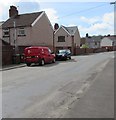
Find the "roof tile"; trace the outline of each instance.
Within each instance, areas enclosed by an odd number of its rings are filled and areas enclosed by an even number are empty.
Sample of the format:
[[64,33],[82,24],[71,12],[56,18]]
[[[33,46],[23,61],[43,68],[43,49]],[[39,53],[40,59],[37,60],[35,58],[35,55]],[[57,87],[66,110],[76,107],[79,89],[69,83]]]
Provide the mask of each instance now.
[[2,27],[5,28],[10,28],[14,27],[14,20],[16,24],[16,27],[20,27],[29,26],[35,21],[38,16],[40,16],[43,11],[42,12],[30,13],[24,14],[20,14],[17,16],[12,17],[7,20],[7,21],[3,23]]

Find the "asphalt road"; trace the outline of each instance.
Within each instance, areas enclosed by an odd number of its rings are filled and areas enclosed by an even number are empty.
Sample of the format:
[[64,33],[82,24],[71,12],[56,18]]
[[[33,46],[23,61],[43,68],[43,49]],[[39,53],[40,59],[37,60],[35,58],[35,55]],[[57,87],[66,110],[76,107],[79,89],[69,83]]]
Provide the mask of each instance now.
[[[56,118],[65,116],[66,117],[73,117],[72,114],[75,117],[79,117],[75,115],[74,110],[77,110],[77,103],[78,103],[83,100],[83,104],[84,102],[84,97],[86,94],[93,94],[93,93],[88,91],[90,91],[90,89],[94,89],[95,84],[98,84],[97,87],[100,84],[96,77],[103,73],[104,68],[108,65],[109,61],[113,59],[114,58],[114,54],[113,52],[109,52],[107,53],[101,53],[92,55],[80,56],[74,56],[73,55],[72,60],[64,61],[59,61],[54,64],[48,64],[44,66],[39,66],[35,65],[30,67],[24,67],[15,69],[7,70],[2,72],[2,117],[9,118]],[[110,105],[111,109],[107,110],[105,113],[110,113],[105,117],[111,117],[113,113],[112,106],[114,105],[113,100],[113,93],[112,96],[108,96],[111,98],[111,103],[107,106],[109,107]],[[115,76],[111,76],[111,84],[110,84],[105,87],[113,87],[113,77]],[[99,95],[100,88],[98,87],[98,92],[96,89],[96,95],[94,93],[94,97],[95,96]],[[103,96],[107,96],[107,95],[104,89],[101,89],[102,93],[103,91]],[[103,99],[96,99],[100,102],[97,103],[102,103],[99,101],[105,101],[104,97]],[[80,109],[85,107],[80,105],[80,106],[79,110]],[[100,83],[102,83],[103,86],[105,83],[105,81],[104,81]],[[81,111],[80,113],[80,118],[83,113]],[[112,92],[112,88],[109,88],[111,93]],[[104,117],[104,113],[103,115],[103,116],[100,114],[100,117]],[[88,117],[94,117],[89,114],[90,116]],[[93,101],[93,106],[95,105]],[[102,109],[104,107],[104,103],[103,105]],[[111,72],[113,72],[112,70],[111,68]],[[87,98],[85,97],[85,99],[89,99]]]
[[88,90],[88,91],[83,94],[84,95],[80,97],[79,100],[76,101],[70,105],[70,109],[61,117],[68,118],[101,118],[114,118],[114,68],[114,59],[113,59],[109,61],[107,65],[103,70],[101,73],[96,76],[92,85]]

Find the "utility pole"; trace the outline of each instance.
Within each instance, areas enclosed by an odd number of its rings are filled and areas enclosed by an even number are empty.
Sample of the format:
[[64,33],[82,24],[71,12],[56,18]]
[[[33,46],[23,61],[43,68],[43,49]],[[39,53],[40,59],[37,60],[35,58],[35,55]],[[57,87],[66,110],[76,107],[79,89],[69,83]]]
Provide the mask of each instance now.
[[55,54],[55,30],[53,30],[53,51]]
[[14,49],[16,55],[16,22],[14,20]]
[[111,5],[114,5],[114,35],[116,35],[116,21],[115,23],[116,17],[116,1],[114,2],[110,2]]
[[114,2],[110,2],[111,5],[114,5],[114,15],[116,11],[116,1]]
[[110,4],[116,4],[116,0],[115,2],[110,2]]

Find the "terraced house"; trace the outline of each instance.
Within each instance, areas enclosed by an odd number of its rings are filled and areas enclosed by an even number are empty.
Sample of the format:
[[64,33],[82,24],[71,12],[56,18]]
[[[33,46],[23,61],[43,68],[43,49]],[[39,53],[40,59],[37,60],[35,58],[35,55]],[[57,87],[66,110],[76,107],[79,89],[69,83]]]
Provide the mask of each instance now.
[[52,49],[53,47],[53,29],[51,24],[45,12],[44,11],[33,13],[19,14],[17,8],[14,6],[10,6],[9,13],[9,19],[2,24],[3,34],[3,40],[9,43],[10,43],[10,45],[20,48],[24,48],[26,46],[47,46]]
[[78,27],[76,26],[67,27],[63,26],[58,27],[60,28],[56,27],[55,32],[54,41],[55,39],[54,45],[56,49],[56,51],[59,49],[69,49],[73,52],[71,53],[74,54],[74,49],[78,47],[80,47],[80,35],[78,29]]
[[62,48],[62,49],[66,48],[71,49],[73,55],[75,48],[80,47],[80,37],[79,33],[78,28],[77,26],[68,27],[62,26],[61,27],[54,30],[51,23],[46,14],[45,11],[36,12],[32,13],[19,14],[19,12],[15,6],[10,6],[9,13],[9,18],[5,21],[3,22],[1,27],[0,28],[0,37],[3,42],[0,43],[2,43],[4,42],[8,44],[9,45],[4,47],[5,50],[2,51],[3,58],[2,62],[3,61],[5,60],[3,59],[7,57],[10,50],[9,59],[10,62],[3,62],[5,64],[11,64],[12,62],[12,56],[17,55],[15,54],[20,54],[22,55],[24,51],[24,48],[30,46],[44,46],[49,47],[52,51],[56,52],[57,50]]

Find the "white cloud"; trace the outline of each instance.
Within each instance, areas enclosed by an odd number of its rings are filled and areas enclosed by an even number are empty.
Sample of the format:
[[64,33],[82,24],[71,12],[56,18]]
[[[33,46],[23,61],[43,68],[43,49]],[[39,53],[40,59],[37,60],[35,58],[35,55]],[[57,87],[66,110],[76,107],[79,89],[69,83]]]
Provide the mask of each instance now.
[[0,21],[5,20],[8,18],[8,11],[11,5],[15,5],[19,2],[38,2],[38,0],[0,0]]
[[15,0],[0,0],[0,3],[1,7],[4,6],[9,6],[9,4],[12,4],[19,1]]
[[19,2],[19,0],[0,0],[0,20],[5,20],[6,16],[8,17],[8,12],[9,6],[15,4],[17,2]]
[[3,10],[1,6],[0,7],[0,15],[3,11]]
[[8,6],[17,2],[39,2],[39,0],[0,0],[0,4],[5,5],[3,6]]
[[58,23],[58,18],[57,11],[52,8],[48,8],[46,9],[42,9],[43,12],[44,10],[47,15],[52,25],[55,25],[53,24]]
[[[90,35],[102,35],[100,34],[105,35],[110,34],[114,34],[114,13],[112,12],[113,13],[108,13],[104,14],[101,18],[99,17],[87,18],[85,17],[80,17],[81,20],[89,24],[89,27],[85,27],[80,25],[79,28],[79,29],[81,36],[85,36],[86,32],[87,33]],[[94,19],[96,18],[96,20]]]
[[68,27],[74,26],[78,26],[75,24],[69,24]]
[[103,20],[104,23],[109,23],[107,24],[113,25],[114,23],[114,13],[106,13],[105,15],[104,13]]
[[[6,20],[8,17],[8,11],[10,6],[13,5],[14,5],[19,2],[35,2],[39,4],[42,4],[38,1],[40,0],[0,0],[0,12],[1,16],[0,17],[0,21]],[[57,11],[52,8],[47,8],[45,9],[40,9],[44,11],[45,11],[49,19],[52,24],[53,26],[54,24],[54,23],[58,22],[58,20]]]
[[92,24],[99,21],[100,19],[100,17],[87,18],[83,16],[79,18],[81,19],[81,20],[87,23]]
[[44,2],[112,2],[112,0],[54,0],[56,1],[52,0],[37,0],[35,1]]
[[[86,33],[89,33],[90,35],[97,34],[113,34],[114,32],[114,14],[113,12],[111,13],[107,13],[102,16],[103,17],[98,16],[90,18],[89,18],[82,16],[80,17],[80,21],[81,20],[86,23],[89,27],[86,27],[82,25],[78,26],[81,36],[85,36]],[[11,5],[15,5],[15,3],[20,1],[21,2],[38,2],[41,6],[41,2],[39,1],[45,1],[43,0],[0,0],[0,21],[3,20],[4,17],[5,19],[4,18],[5,21],[8,16],[8,12],[10,4]],[[51,8],[46,8],[48,9],[43,9],[41,10],[45,11],[49,19],[53,26],[54,24],[55,23],[59,23],[59,18],[58,20],[59,16],[57,15],[57,11],[55,9]],[[74,26],[76,25],[71,23],[67,26]],[[55,2],[57,2],[56,0]]]

